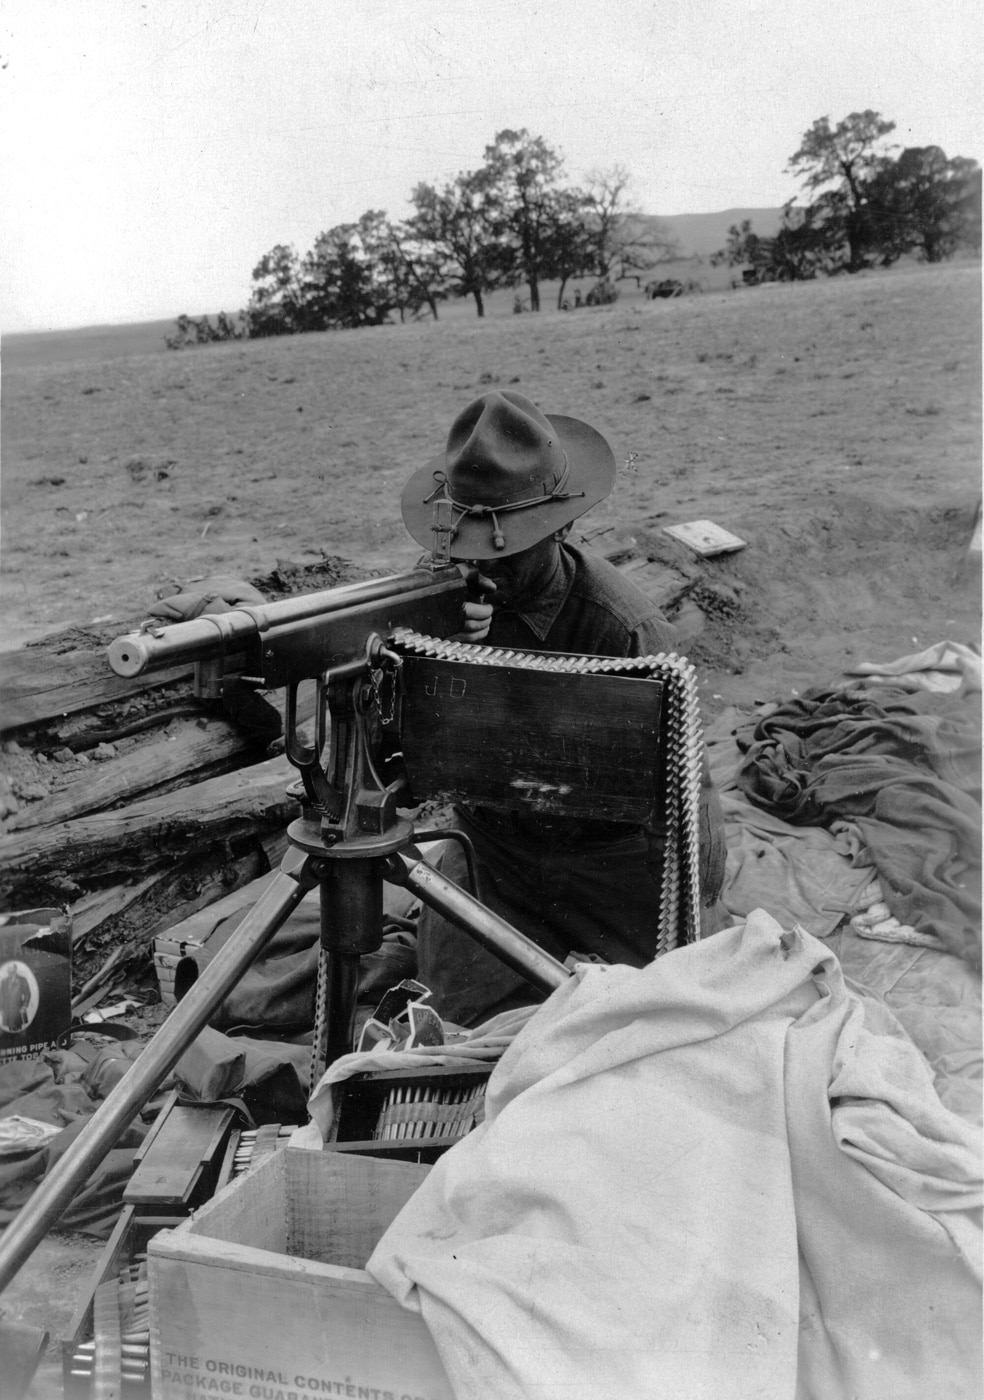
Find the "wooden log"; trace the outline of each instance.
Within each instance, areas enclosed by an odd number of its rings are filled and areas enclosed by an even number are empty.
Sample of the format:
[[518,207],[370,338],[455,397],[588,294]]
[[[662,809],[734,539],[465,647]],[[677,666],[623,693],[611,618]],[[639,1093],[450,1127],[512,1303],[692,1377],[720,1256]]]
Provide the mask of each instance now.
[[182,681],[190,681],[193,673],[189,666],[173,667],[133,679],[118,677],[110,669],[103,647],[60,652],[37,646],[0,654],[0,732],[7,734],[19,729],[42,724],[116,700],[131,698],[138,694]]
[[239,885],[234,891],[226,892],[214,902],[188,915],[168,919],[166,926],[157,935],[156,946],[157,952],[180,953],[188,942],[200,947],[205,944],[220,923],[251,906],[274,877],[276,870],[272,868],[268,873],[256,878],[252,890]]
[[204,727],[193,721],[183,723],[177,733],[156,736],[135,748],[94,768],[90,766],[63,788],[45,800],[27,806],[8,822],[8,831],[16,831],[68,821],[84,814],[97,812],[125,798],[136,796],[176,779],[184,778],[186,783],[193,782],[201,769],[230,761],[255,749],[255,742],[225,720],[209,720]]
[[0,838],[0,865],[7,898],[23,887],[44,885],[46,878],[79,875],[91,882],[165,857],[183,856],[198,845],[220,842],[281,827],[298,813],[298,804],[285,796],[285,788],[295,775],[286,758],[280,757],[158,797],[148,797],[122,810],[102,812]]
[[[102,964],[108,948],[115,946],[122,950],[117,975],[122,975],[135,959],[142,963],[154,949],[156,936],[170,927],[173,918],[187,919],[229,894],[246,889],[271,870],[261,845],[248,839],[241,850],[231,852],[225,844],[213,845],[197,850],[184,861],[160,867],[131,886],[115,889],[116,901],[95,911],[85,900],[79,902],[89,913],[87,934],[74,943],[74,974],[76,986]],[[104,916],[94,923],[91,916],[99,911]]]
[[158,876],[151,875],[130,884],[115,886],[88,894],[74,903],[71,907],[73,938],[73,946],[81,944],[89,934],[111,919],[122,914],[156,883]]
[[229,894],[248,890],[260,877],[272,873],[269,862],[261,846],[257,844],[249,847],[243,854],[230,859],[226,851],[216,850],[216,854],[226,857],[207,869],[200,867],[193,884],[188,870],[184,871],[172,882],[174,889],[169,897],[157,900],[153,919],[148,918],[146,926],[147,938],[152,940],[169,929],[175,919],[182,921],[213,905]]

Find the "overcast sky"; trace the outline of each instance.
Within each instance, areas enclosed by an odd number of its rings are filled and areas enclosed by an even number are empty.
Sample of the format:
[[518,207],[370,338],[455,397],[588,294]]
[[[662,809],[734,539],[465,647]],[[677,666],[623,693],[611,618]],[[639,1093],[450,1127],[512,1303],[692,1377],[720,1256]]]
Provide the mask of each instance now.
[[981,0],[607,0],[89,0],[4,0],[0,23],[2,114],[2,325],[9,331],[237,310],[249,300],[250,272],[262,253],[281,241],[306,252],[319,232],[375,207],[401,218],[415,182],[438,181],[481,164],[484,148],[503,127],[525,127],[562,151],[570,178],[620,161],[630,169],[637,206],[660,215],[780,205],[798,189],[783,168],[814,119],[871,107],[896,123],[899,144],[928,145],[981,160]]

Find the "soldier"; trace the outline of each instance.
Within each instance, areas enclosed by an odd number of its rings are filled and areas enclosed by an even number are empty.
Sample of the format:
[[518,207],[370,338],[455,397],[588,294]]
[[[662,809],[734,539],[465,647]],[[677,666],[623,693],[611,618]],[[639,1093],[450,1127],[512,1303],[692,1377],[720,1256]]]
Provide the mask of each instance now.
[[[652,602],[606,561],[567,541],[573,522],[610,493],[617,472],[612,450],[600,433],[578,419],[544,414],[528,399],[512,391],[478,397],[452,424],[445,452],[414,474],[402,494],[403,519],[411,535],[430,550],[434,499],[448,499],[454,522],[452,555],[479,567],[485,601],[468,603],[462,640],[513,649],[633,657],[673,650],[674,630]],[[663,843],[659,832],[607,822],[521,814],[463,804],[455,809],[455,823],[474,843],[487,904],[560,960],[575,952],[642,967],[654,957]],[[446,1019],[470,1026],[497,1012],[537,999],[524,980],[431,910],[423,910],[418,933],[418,976],[434,991],[437,1008]],[[707,933],[720,926],[714,908],[723,882],[725,851],[722,810],[706,769],[701,805],[702,922]],[[468,884],[458,843],[448,843],[441,870],[457,883]]]

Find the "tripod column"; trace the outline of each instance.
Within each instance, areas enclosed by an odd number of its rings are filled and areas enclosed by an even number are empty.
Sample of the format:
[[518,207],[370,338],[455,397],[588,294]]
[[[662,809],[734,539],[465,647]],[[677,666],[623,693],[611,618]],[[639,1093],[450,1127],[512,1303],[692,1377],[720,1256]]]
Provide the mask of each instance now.
[[361,957],[378,949],[382,942],[383,900],[383,858],[374,856],[327,860],[320,896],[324,1002],[324,1028],[317,1026],[316,1059],[323,1067],[353,1049],[360,964]]

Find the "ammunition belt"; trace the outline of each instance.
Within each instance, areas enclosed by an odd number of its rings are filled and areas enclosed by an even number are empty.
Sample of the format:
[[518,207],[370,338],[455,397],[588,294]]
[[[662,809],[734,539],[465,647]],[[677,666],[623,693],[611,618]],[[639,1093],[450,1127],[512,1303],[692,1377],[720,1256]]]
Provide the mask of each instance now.
[[662,681],[666,690],[666,755],[665,844],[656,949],[657,956],[682,942],[700,937],[699,845],[699,807],[703,768],[703,744],[695,670],[685,658],[666,653],[639,658],[615,658],[512,650],[455,641],[444,641],[401,628],[395,630],[390,641],[397,652],[456,662],[582,675],[596,673]]

